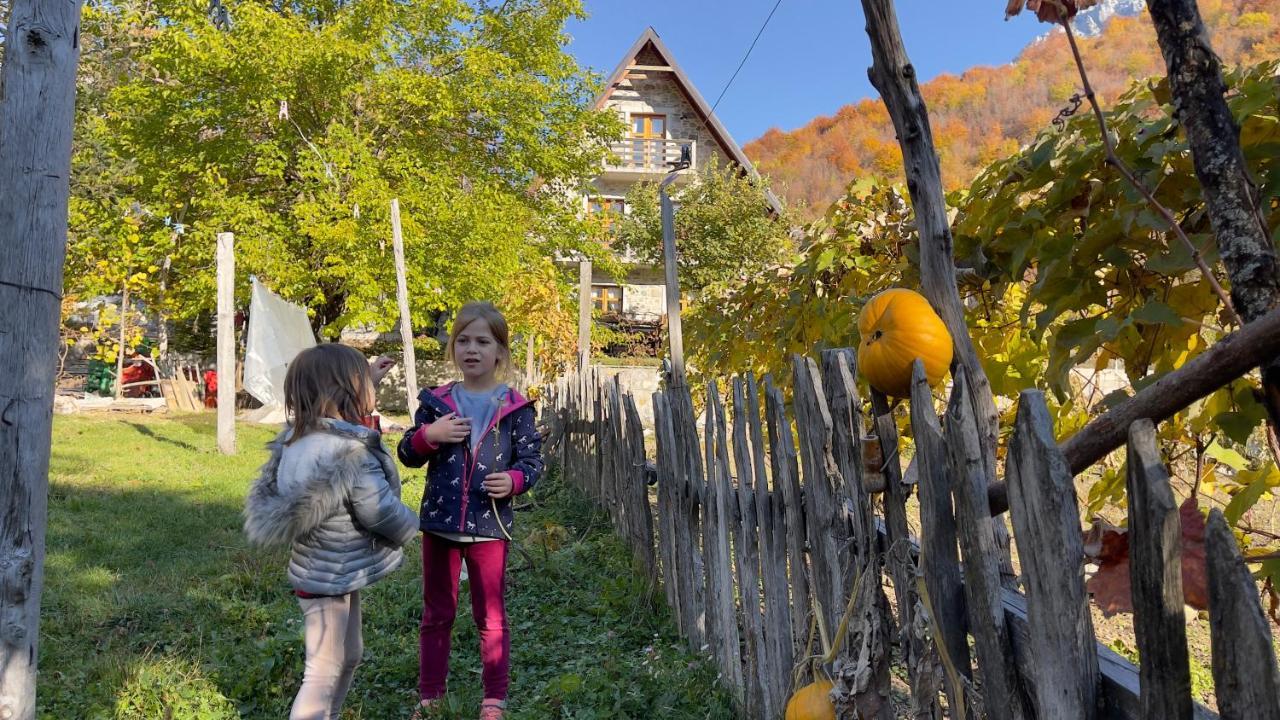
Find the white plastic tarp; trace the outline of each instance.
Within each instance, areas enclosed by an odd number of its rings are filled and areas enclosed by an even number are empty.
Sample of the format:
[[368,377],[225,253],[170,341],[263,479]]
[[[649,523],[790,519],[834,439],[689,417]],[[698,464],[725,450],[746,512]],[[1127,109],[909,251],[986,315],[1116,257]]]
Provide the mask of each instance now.
[[284,401],[284,378],[288,365],[299,352],[316,344],[305,309],[284,300],[253,278],[243,375],[243,385],[246,391],[262,403],[265,408],[279,409],[282,416]]

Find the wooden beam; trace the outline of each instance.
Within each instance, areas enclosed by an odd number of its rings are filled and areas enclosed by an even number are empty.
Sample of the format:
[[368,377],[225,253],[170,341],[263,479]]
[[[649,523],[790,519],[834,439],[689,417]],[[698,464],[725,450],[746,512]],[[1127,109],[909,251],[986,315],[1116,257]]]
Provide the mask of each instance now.
[[391,216],[397,285],[397,301],[400,318],[400,322],[408,415],[412,419],[416,414],[418,393],[413,333],[408,297],[406,267],[399,203],[397,199],[391,199]]
[[234,416],[235,410],[236,370],[235,353],[236,347],[234,323],[234,283],[235,273],[233,232],[217,233],[216,242],[217,293],[217,376],[218,380],[217,397],[217,444],[221,454],[236,454]]
[[579,308],[578,331],[578,365],[580,370],[585,370],[590,364],[591,347],[590,334],[592,318],[592,261],[583,259],[579,264]]
[[1126,442],[1129,428],[1136,420],[1147,418],[1158,424],[1204,396],[1240,377],[1265,361],[1280,354],[1280,308],[1276,308],[1220,340],[1203,353],[1176,370],[1169,373],[1111,410],[1092,420],[1083,428],[1060,445],[1073,474],[1078,474]]
[[0,516],[0,719],[31,720],[35,717],[40,607],[43,586],[52,410],[60,341],[58,332],[67,236],[70,163],[74,122],[75,79],[80,49],[80,1],[13,0],[9,7],[0,76],[0,244],[5,258],[0,263],[0,495],[6,508]]

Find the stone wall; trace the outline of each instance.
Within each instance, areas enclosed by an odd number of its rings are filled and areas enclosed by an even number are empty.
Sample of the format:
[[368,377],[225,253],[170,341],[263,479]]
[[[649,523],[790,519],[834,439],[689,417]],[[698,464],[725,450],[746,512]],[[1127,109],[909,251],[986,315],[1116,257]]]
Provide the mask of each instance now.
[[674,139],[691,139],[695,141],[694,162],[699,171],[709,165],[713,157],[718,158],[720,167],[726,166],[726,158],[712,132],[676,82],[674,72],[637,72],[633,71],[626,79],[622,80],[609,97],[608,106],[620,112],[625,122],[632,113],[663,114],[667,117],[666,137]]

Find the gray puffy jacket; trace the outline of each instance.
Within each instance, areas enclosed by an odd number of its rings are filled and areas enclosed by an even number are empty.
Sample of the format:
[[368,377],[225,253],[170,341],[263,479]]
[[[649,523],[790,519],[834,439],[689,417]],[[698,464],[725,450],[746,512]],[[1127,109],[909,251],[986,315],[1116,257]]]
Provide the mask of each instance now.
[[416,514],[400,501],[401,486],[395,463],[382,444],[380,433],[362,426],[336,420],[323,420],[320,427],[290,445],[284,445],[292,430],[287,429],[268,445],[271,455],[251,487],[246,500],[244,529],[251,542],[260,546],[292,544],[287,576],[294,589],[317,595],[340,595],[368,586],[398,568],[404,560],[400,548],[417,533],[419,522]]

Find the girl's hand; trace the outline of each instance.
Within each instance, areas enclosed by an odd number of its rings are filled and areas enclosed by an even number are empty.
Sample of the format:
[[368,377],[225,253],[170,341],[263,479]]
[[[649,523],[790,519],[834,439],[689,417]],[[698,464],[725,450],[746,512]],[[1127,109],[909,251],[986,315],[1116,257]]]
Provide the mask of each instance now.
[[426,439],[434,445],[441,445],[461,442],[466,439],[470,432],[471,425],[469,420],[460,417],[455,413],[449,413],[426,427]]
[[512,492],[514,488],[514,482],[511,476],[507,472],[491,473],[485,477],[482,483],[482,487],[489,496],[495,499],[502,499],[508,497]]
[[373,383],[376,387],[389,371],[396,363],[394,359],[385,355],[381,355],[370,362],[370,371]]

